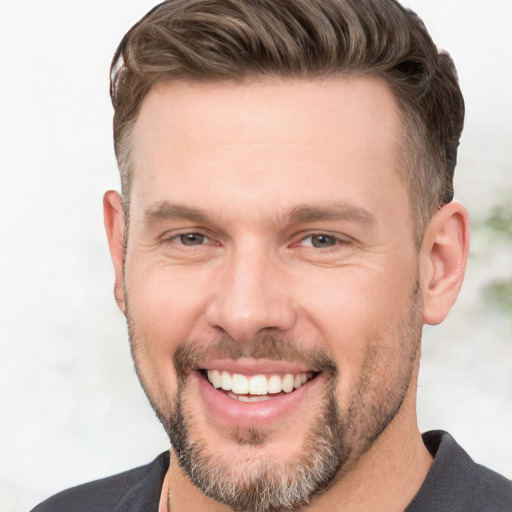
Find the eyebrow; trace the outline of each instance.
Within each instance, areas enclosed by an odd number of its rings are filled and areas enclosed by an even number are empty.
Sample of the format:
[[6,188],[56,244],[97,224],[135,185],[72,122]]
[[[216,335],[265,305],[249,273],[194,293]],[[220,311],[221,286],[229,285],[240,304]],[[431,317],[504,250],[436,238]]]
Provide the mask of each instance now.
[[291,210],[287,216],[289,224],[298,224],[310,222],[325,221],[338,221],[340,220],[352,222],[363,225],[367,227],[372,227],[377,223],[377,219],[375,215],[366,209],[356,205],[346,202],[336,203],[325,206],[321,206],[299,205]]
[[[363,225],[370,228],[376,225],[377,219],[375,215],[366,209],[356,205],[346,202],[336,203],[325,206],[303,205],[298,205],[288,212],[284,216],[288,224],[292,225],[311,222],[328,221],[345,221],[352,222]],[[208,215],[202,211],[198,209],[179,204],[171,203],[167,201],[163,201],[153,204],[145,213],[145,224],[150,227],[161,222],[176,219],[182,219],[201,224],[209,223],[210,219]]]
[[207,215],[201,211],[197,209],[178,204],[174,204],[167,201],[162,201],[152,205],[145,213],[145,222],[148,227],[161,222],[174,219],[184,219],[198,223],[206,223],[208,219]]

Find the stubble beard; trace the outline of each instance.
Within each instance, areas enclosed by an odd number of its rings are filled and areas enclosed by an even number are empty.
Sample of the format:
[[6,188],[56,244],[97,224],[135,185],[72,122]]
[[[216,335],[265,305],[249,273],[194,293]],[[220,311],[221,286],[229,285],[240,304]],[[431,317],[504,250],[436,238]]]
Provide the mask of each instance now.
[[[307,352],[299,348],[301,343],[288,339],[266,336],[250,345],[241,346],[235,340],[225,337],[211,344],[184,340],[175,353],[174,362],[178,378],[178,388],[172,402],[158,400],[146,382],[137,354],[144,342],[137,336],[134,324],[127,314],[132,351],[138,376],[153,408],[169,436],[177,462],[190,481],[207,496],[229,507],[234,511],[274,512],[299,509],[308,505],[313,497],[320,495],[341,479],[356,463],[388,426],[398,413],[409,388],[419,354],[421,339],[421,304],[418,284],[413,290],[409,315],[396,329],[394,335],[399,337],[400,351],[384,355],[387,361],[399,362],[396,378],[377,382],[374,375],[382,374],[382,350],[377,339],[368,345],[362,372],[348,406],[342,411],[336,396],[339,377],[336,365],[325,352],[317,350]],[[324,391],[316,416],[304,438],[300,451],[284,460],[263,458],[256,455],[258,448],[271,439],[271,435],[264,427],[241,431],[236,429],[232,431],[233,442],[241,446],[251,446],[255,454],[251,460],[225,461],[213,452],[203,435],[194,428],[194,417],[187,409],[187,378],[193,367],[193,361],[211,352],[229,358],[250,357],[314,363],[322,368],[322,377],[325,381]]]
[[242,431],[235,429],[231,432],[233,442],[242,447],[250,447],[255,456],[249,461],[246,456],[240,461],[228,461],[218,454],[212,453],[211,447],[193,425],[193,418],[187,417],[186,407],[182,391],[178,391],[175,411],[166,420],[162,421],[172,441],[173,451],[181,468],[191,481],[197,487],[206,495],[236,511],[248,511],[261,512],[285,510],[295,510],[309,503],[310,497],[328,486],[331,481],[348,455],[345,451],[345,443],[337,437],[342,432],[334,430],[330,426],[339,422],[339,414],[334,400],[329,400],[323,415],[318,417],[304,438],[300,452],[285,462],[279,460],[279,454],[273,459],[259,456],[258,449],[272,439],[272,434],[267,430],[260,427]]

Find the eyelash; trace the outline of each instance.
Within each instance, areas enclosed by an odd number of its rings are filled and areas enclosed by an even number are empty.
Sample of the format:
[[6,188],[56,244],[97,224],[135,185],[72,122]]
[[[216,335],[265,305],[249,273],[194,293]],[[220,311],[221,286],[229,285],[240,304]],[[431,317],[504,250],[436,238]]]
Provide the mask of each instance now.
[[[313,232],[315,233],[310,233],[305,236],[301,237],[299,241],[293,245],[298,245],[303,244],[306,240],[311,239],[311,243],[307,245],[301,245],[311,250],[318,250],[323,252],[327,252],[335,250],[341,245],[346,245],[350,243],[349,240],[343,239],[334,235],[324,232]],[[326,237],[324,238],[329,239],[334,243],[325,247],[315,247],[312,242],[313,237]]]
[[[346,245],[350,243],[348,240],[345,240],[325,232],[314,232],[301,237],[298,241],[291,244],[292,246],[301,246],[311,250],[318,250],[324,252],[328,252],[334,250],[341,245]],[[215,242],[206,234],[200,231],[187,231],[163,238],[163,242],[168,243],[176,243],[183,247],[196,247],[204,245],[209,242],[215,245],[221,245]],[[324,237],[334,243],[325,247],[315,247],[312,242],[313,237]],[[200,244],[187,244],[183,242],[183,238],[189,236],[204,237]],[[307,239],[311,239],[311,243],[306,245],[303,244]]]
[[[213,242],[206,234],[199,231],[189,231],[185,232],[179,233],[166,237],[163,238],[163,242],[170,243],[177,243],[184,247],[192,247],[197,246],[193,243],[189,245],[183,242],[183,238],[188,236],[192,236],[194,235],[198,237],[202,237],[208,241]],[[203,243],[197,244],[199,246],[204,244],[204,239]],[[218,245],[220,244],[215,244]]]

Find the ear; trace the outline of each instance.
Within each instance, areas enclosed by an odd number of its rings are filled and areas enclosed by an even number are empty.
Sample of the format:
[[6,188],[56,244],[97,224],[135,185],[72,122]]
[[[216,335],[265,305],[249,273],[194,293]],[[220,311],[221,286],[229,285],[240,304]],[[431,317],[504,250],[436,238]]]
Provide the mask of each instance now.
[[118,192],[111,190],[105,193],[103,199],[104,220],[108,241],[111,256],[114,267],[115,273],[114,296],[119,307],[124,315],[126,309],[125,304],[124,281],[124,216],[122,206],[122,199]]
[[462,286],[469,250],[470,229],[468,213],[463,205],[457,202],[451,202],[438,211],[432,218],[426,230],[421,252],[423,295],[424,300],[423,317],[423,324],[436,325],[444,320],[454,303]]

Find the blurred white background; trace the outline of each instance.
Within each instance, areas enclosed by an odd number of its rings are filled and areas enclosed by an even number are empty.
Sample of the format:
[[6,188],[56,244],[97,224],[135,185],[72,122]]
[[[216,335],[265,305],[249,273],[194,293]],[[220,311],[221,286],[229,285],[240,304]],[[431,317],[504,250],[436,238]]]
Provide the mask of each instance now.
[[[132,367],[124,322],[112,298],[113,273],[103,230],[101,201],[104,190],[119,187],[111,140],[111,109],[108,93],[108,73],[111,56],[126,30],[154,5],[152,0],[90,0],[81,4],[62,0],[0,0],[0,511],[24,512],[46,497],[67,487],[146,463],[169,446],[166,437],[142,393]],[[475,459],[512,478],[512,237],[510,221],[512,198],[512,0],[408,0],[404,3],[419,12],[439,45],[449,50],[457,63],[467,104],[467,124],[459,159],[456,196],[468,205],[476,229],[466,282],[459,302],[444,325],[426,330],[419,396],[420,427],[448,429]]]

